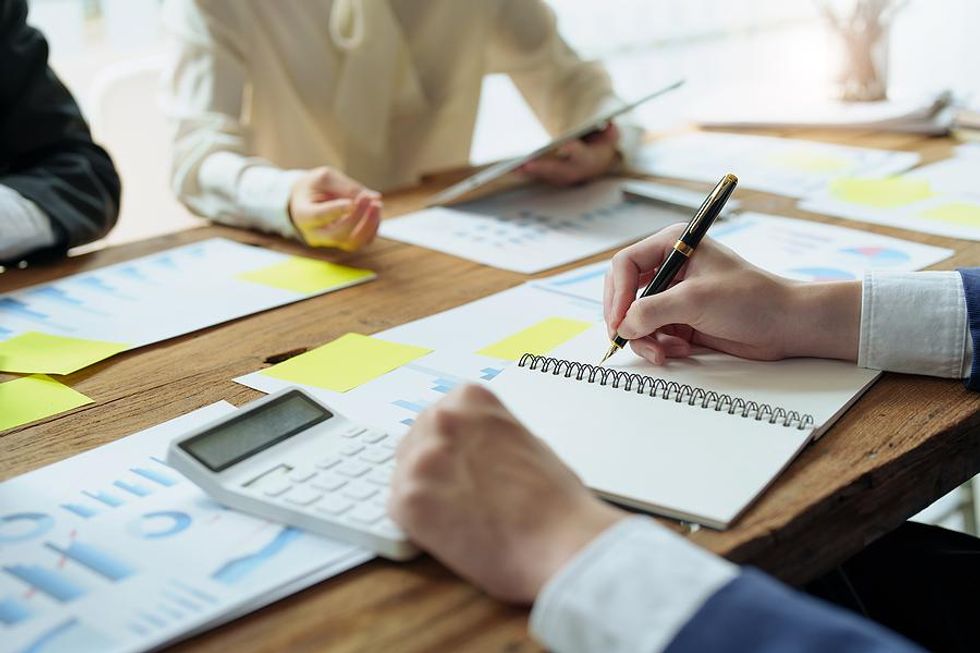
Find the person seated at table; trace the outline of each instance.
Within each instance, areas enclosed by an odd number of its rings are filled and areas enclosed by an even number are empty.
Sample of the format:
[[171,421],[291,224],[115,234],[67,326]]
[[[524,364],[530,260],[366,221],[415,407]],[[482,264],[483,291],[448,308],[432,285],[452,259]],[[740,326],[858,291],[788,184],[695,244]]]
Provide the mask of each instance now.
[[[597,499],[542,441],[536,438],[485,388],[468,385],[421,415],[398,449],[389,512],[413,540],[458,573],[501,600],[534,605],[530,624],[533,635],[545,646],[559,653],[576,651],[633,652],[897,652],[919,650],[916,645],[868,619],[786,587],[758,571],[737,566],[711,554],[645,516],[632,515]],[[654,363],[690,355],[693,347],[708,347],[748,358],[771,360],[801,355],[849,360],[869,368],[967,379],[967,388],[979,390],[980,268],[950,272],[895,274],[869,272],[863,282],[801,283],[782,279],[754,267],[712,240],[706,238],[674,287],[660,295],[634,301],[638,289],[665,258],[683,226],[664,231],[617,254],[607,279],[604,309],[610,331],[630,338],[633,350]],[[891,607],[865,606],[869,617],[891,617],[886,622],[935,650],[980,650],[980,636],[972,624],[980,570],[980,548],[970,536],[948,533],[945,566],[919,567],[920,558],[891,557],[879,566],[870,588]]]
[[[166,90],[176,127],[172,179],[173,192],[193,211],[214,221],[301,238],[309,244],[354,250],[372,241],[379,225],[382,191],[417,184],[424,174],[467,165],[484,74],[507,72],[547,130],[554,135],[586,121],[617,102],[608,76],[601,66],[581,60],[559,36],[554,15],[543,0],[489,0],[474,3],[455,0],[308,0],[280,4],[259,0],[170,0],[165,18],[178,43]],[[611,125],[602,132],[567,145],[557,156],[526,164],[523,171],[531,177],[566,186],[606,173],[638,139],[639,130]]]
[[48,46],[41,33],[26,23],[28,8],[25,0],[0,1],[0,152],[0,264],[13,264],[25,259],[64,254],[69,248],[99,239],[115,224],[119,210],[120,182],[109,155],[93,142],[88,128],[72,96],[47,64]]

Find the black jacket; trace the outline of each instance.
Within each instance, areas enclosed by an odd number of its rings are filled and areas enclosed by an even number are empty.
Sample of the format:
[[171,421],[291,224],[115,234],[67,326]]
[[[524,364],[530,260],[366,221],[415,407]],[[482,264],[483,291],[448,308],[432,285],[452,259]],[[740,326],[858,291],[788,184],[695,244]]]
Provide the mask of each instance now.
[[50,218],[57,240],[55,247],[39,254],[59,254],[71,247],[95,240],[105,234],[115,223],[119,210],[120,182],[109,155],[93,142],[87,125],[70,93],[47,65],[48,46],[40,32],[26,24],[27,0],[0,0],[0,182],[34,202]]

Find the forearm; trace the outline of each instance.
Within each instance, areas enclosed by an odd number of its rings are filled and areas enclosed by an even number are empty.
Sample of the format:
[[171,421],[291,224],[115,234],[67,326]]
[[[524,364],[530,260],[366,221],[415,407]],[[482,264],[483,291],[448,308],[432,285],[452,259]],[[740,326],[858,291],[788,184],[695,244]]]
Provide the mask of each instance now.
[[968,316],[963,283],[958,272],[889,273],[869,271],[862,282],[794,283],[789,286],[784,332],[786,355],[831,358],[854,361],[866,368],[962,379],[970,375],[974,350],[968,327]]

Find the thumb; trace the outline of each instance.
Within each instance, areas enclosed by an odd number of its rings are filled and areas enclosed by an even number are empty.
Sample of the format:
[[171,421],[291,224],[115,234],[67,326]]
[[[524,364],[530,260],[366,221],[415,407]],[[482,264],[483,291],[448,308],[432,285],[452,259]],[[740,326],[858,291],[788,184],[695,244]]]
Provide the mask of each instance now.
[[645,337],[670,324],[680,324],[689,325],[695,316],[695,308],[686,296],[683,284],[679,284],[661,293],[634,301],[617,329],[618,335],[630,340]]

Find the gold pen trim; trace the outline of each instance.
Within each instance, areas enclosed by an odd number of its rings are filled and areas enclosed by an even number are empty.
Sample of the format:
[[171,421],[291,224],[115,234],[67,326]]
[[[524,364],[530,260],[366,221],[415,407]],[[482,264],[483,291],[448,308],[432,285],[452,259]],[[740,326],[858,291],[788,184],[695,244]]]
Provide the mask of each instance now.
[[677,251],[686,257],[690,257],[694,252],[694,248],[689,245],[681,240],[677,240],[672,248]]

